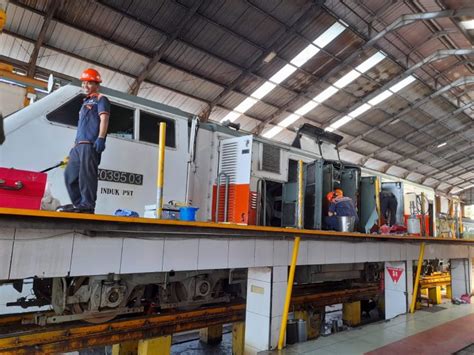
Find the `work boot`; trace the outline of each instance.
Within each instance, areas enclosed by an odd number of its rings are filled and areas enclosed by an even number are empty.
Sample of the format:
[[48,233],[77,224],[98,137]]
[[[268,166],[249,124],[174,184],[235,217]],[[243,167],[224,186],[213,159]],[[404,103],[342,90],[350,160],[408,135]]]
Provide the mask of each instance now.
[[79,205],[74,207],[74,210],[70,211],[72,212],[79,213],[83,213],[94,214],[94,208],[92,208],[88,206]]
[[75,208],[73,204],[65,204],[67,205],[62,205],[57,208],[56,211],[59,212],[73,212],[73,211]]

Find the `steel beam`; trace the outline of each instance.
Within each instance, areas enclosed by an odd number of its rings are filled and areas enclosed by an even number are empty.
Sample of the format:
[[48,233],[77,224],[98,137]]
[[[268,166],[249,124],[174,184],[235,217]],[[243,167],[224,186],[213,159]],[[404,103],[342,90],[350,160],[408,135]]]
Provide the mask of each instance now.
[[175,30],[169,35],[167,37],[163,44],[153,53],[152,57],[149,61],[145,67],[136,78],[132,84],[129,93],[133,95],[137,95],[141,84],[145,79],[153,70],[156,66],[165,52],[169,47],[176,39],[179,35],[183,29],[188,23],[197,11],[203,2],[203,0],[195,0],[195,1],[191,8],[187,9],[184,17],[180,19],[179,24]]
[[42,45],[53,18],[57,10],[62,4],[63,0],[59,0],[55,1],[51,1],[48,6],[45,12],[43,19],[43,23],[39,34],[34,45],[34,47],[30,57],[27,73],[27,77],[34,77],[35,69],[39,51]]

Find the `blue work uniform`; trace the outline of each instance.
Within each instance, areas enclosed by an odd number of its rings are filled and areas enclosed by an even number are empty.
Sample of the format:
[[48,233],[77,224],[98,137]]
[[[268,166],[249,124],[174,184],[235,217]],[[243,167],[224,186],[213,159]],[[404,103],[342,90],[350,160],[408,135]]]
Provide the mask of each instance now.
[[355,223],[358,223],[358,217],[356,209],[354,204],[351,198],[347,197],[336,197],[331,203],[328,209],[328,211],[334,214],[326,217],[326,225],[328,229],[333,229],[333,230],[337,229],[337,216],[350,216],[355,217]]
[[106,97],[100,94],[92,94],[85,98],[80,110],[79,115],[78,127],[74,146],[69,153],[69,161],[65,171],[65,182],[72,204],[79,209],[88,212],[94,212],[97,197],[98,175],[98,168],[102,153],[98,153],[94,147],[94,143],[99,136],[100,122],[100,114],[105,113],[110,114],[110,102]]

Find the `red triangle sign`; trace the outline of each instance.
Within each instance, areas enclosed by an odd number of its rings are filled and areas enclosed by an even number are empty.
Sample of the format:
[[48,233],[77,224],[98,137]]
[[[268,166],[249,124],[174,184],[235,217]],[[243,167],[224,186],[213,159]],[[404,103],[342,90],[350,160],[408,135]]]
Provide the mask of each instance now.
[[394,283],[398,283],[399,280],[404,270],[405,269],[392,267],[387,267],[387,270],[390,276]]

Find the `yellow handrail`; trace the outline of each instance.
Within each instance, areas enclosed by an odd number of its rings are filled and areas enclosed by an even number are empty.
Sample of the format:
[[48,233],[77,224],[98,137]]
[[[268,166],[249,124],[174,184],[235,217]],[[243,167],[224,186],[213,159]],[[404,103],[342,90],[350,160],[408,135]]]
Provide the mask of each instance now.
[[410,313],[414,313],[416,302],[418,291],[420,277],[423,261],[424,254],[425,242],[422,242],[420,246],[419,258],[418,259],[417,269],[415,281],[413,288],[413,292],[412,297],[410,308]]
[[158,161],[157,184],[157,199],[156,210],[157,218],[160,219],[162,218],[163,198],[164,174],[165,153],[166,135],[166,123],[161,122],[159,126],[159,152]]
[[[288,279],[285,301],[281,323],[280,328],[279,338],[278,345],[278,350],[282,350],[285,336],[287,321],[293,286],[295,272],[299,248],[300,241],[300,237],[296,236],[294,241],[292,257]],[[303,162],[299,159],[298,166],[298,204],[297,227],[302,230],[303,226]]]

